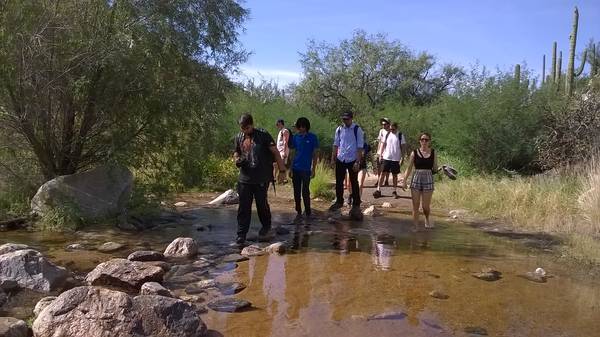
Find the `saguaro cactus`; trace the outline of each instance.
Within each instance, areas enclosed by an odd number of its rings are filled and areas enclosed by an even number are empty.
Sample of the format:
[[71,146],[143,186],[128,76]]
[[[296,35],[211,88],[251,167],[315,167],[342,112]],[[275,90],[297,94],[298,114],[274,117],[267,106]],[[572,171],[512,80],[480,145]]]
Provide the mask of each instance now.
[[597,73],[597,63],[598,61],[596,57],[596,44],[592,44],[591,49],[592,47],[590,58],[591,67],[591,71],[590,73],[591,77],[595,76]]
[[543,64],[542,73],[542,77],[541,82],[542,80],[542,86],[545,82],[544,83],[546,75],[546,56],[544,53],[543,58]]
[[556,40],[553,44],[552,55],[552,60],[551,77],[552,83],[556,83],[557,81],[556,71],[557,67],[557,60],[556,56],[557,50],[557,44]]
[[520,64],[516,64],[515,66],[514,73],[515,82],[520,83],[520,79],[521,73],[520,68]]
[[574,82],[574,78],[582,73],[585,65],[586,56],[586,52],[584,51],[582,63],[577,71],[575,71],[575,65],[574,67],[576,45],[578,26],[578,19],[579,15],[577,6],[575,7],[573,15],[573,20],[572,31],[570,37],[570,49],[569,60],[567,70],[565,88],[567,95],[572,95],[573,91]]
[[556,67],[556,79],[555,83],[558,84],[560,83],[562,75],[561,76],[562,70],[562,51],[560,51]]

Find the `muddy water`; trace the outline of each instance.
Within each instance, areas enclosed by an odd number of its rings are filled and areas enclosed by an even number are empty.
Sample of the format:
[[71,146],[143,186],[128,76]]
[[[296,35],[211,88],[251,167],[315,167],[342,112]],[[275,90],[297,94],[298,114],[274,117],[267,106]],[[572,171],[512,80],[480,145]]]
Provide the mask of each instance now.
[[[463,225],[438,221],[437,228],[426,233],[411,233],[409,220],[401,216],[370,218],[359,224],[340,222],[329,225],[323,218],[306,225],[287,225],[292,216],[283,211],[275,215],[274,222],[283,224],[291,233],[277,238],[289,242],[294,250],[283,256],[260,256],[241,263],[227,276],[247,285],[246,289],[235,296],[253,302],[253,310],[231,314],[209,311],[202,316],[214,336],[470,336],[469,331],[485,329],[490,336],[598,336],[600,329],[600,289],[596,280],[589,276],[583,268],[577,269],[557,262],[553,256],[542,251],[529,249],[518,242],[492,237]],[[223,255],[235,233],[235,208],[219,209],[199,209],[192,212],[197,218],[184,224],[170,224],[139,234],[126,233],[106,227],[72,234],[50,234],[19,232],[0,232],[0,243],[11,242],[25,243],[40,249],[55,262],[83,275],[97,264],[114,256],[122,257],[135,250],[150,249],[163,250],[172,239],[179,236],[190,236],[199,241],[204,253]],[[22,292],[13,296],[0,314],[26,318],[40,295]],[[108,240],[127,244],[127,249],[113,254],[105,254],[92,250],[70,252],[64,249],[69,244],[78,242],[93,248]],[[552,276],[545,284],[534,283],[517,276],[541,266]],[[494,282],[481,281],[469,274],[490,266],[502,272],[502,279]],[[428,294],[434,290],[447,294],[449,299],[435,299]]]

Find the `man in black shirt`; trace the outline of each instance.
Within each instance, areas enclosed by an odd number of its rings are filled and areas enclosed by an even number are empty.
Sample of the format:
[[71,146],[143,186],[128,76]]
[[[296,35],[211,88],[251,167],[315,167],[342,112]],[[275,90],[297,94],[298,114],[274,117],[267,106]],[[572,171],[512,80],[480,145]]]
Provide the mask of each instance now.
[[273,161],[276,161],[279,170],[278,181],[282,182],[285,176],[286,168],[272,137],[266,130],[254,128],[252,115],[245,113],[240,117],[239,124],[241,131],[236,138],[235,145],[234,159],[240,171],[238,182],[239,203],[237,220],[238,226],[236,243],[242,245],[245,241],[250,226],[252,201],[255,198],[257,211],[262,227],[259,233],[259,241],[268,241],[271,237],[271,215],[267,197],[268,188],[273,179]]

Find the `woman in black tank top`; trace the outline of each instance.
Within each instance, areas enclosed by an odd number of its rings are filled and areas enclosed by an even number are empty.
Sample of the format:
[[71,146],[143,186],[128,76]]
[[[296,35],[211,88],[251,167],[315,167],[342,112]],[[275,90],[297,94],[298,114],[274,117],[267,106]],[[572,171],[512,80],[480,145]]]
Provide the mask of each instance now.
[[433,222],[430,219],[430,207],[432,195],[434,188],[433,177],[433,173],[438,171],[437,160],[434,149],[430,148],[431,136],[427,133],[422,133],[419,138],[420,145],[418,149],[414,150],[411,154],[409,161],[409,165],[402,179],[402,185],[406,188],[406,182],[414,167],[414,173],[412,177],[410,185],[413,209],[413,220],[416,231],[419,227],[419,208],[422,206],[425,217],[425,228],[434,228]]

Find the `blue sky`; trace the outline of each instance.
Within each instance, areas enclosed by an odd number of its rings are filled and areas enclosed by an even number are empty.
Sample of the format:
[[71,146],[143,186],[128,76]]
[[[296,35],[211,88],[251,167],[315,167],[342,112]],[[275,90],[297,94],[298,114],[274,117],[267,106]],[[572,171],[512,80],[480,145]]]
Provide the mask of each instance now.
[[553,0],[537,1],[436,1],[324,0],[248,0],[243,5],[250,9],[250,18],[245,24],[245,30],[240,37],[244,47],[252,53],[248,61],[240,67],[246,76],[258,79],[274,80],[283,85],[299,79],[301,72],[298,53],[305,51],[308,39],[337,43],[343,39],[351,37],[354,30],[362,29],[371,34],[384,33],[391,39],[399,41],[414,51],[427,51],[443,63],[451,63],[468,67],[478,62],[492,70],[498,68],[507,70],[517,63],[525,64],[536,74],[541,74],[542,55],[546,54],[548,65],[551,57],[552,42],[557,40],[559,49],[563,51],[563,70],[566,66],[573,8],[578,5],[579,11],[578,53],[590,39],[600,40],[600,0],[589,0],[574,2]]

